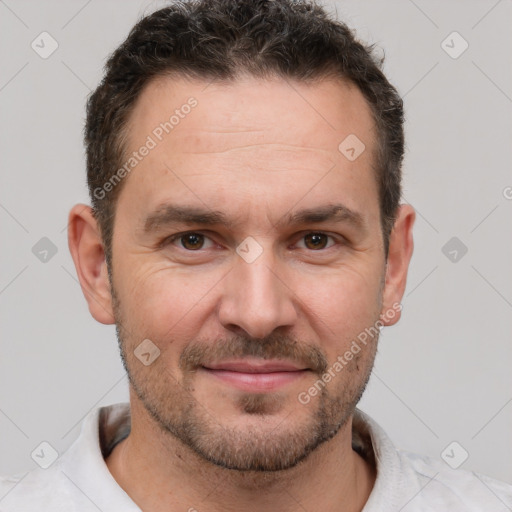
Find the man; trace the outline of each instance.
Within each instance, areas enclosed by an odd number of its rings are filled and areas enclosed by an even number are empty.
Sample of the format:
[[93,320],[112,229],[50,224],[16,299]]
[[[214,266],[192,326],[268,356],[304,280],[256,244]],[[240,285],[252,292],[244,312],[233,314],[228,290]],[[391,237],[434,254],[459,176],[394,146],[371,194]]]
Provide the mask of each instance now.
[[371,373],[381,328],[398,322],[412,247],[413,209],[400,203],[401,164],[404,146],[402,101],[366,48],[342,23],[331,20],[318,5],[288,0],[201,0],[174,4],[141,20],[107,63],[105,78],[89,100],[85,135],[88,183],[93,207],[75,205],[69,216],[69,245],[91,314],[99,323],[116,324],[122,359],[130,380],[130,403],[93,410],[84,422],[79,440],[49,468],[34,471],[20,481],[3,480],[1,510],[204,511],[322,510],[339,512],[509,510],[512,505],[512,487],[480,475],[450,469],[442,462],[398,451],[377,424],[356,408]]

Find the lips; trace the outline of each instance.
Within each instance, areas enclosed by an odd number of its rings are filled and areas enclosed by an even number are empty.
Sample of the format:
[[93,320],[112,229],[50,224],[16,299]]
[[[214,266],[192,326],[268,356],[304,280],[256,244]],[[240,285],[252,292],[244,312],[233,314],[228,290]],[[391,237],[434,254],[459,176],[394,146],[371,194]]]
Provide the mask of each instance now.
[[217,379],[229,385],[245,391],[259,392],[272,391],[291,383],[303,377],[308,371],[308,369],[297,365],[290,361],[254,359],[247,358],[242,360],[229,360],[207,364],[201,368],[208,375]]
[[290,362],[279,360],[265,360],[256,358],[252,359],[247,358],[242,360],[230,360],[204,365],[205,368],[213,370],[222,370],[245,373],[269,373],[278,372],[301,371],[307,369],[296,365]]

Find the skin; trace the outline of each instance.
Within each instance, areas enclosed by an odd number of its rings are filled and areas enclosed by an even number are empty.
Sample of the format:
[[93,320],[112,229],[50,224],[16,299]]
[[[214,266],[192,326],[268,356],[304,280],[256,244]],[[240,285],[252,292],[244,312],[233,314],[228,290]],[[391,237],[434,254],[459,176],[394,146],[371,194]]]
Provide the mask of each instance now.
[[[376,178],[372,168],[375,145],[375,127],[367,103],[357,88],[341,81],[323,80],[308,84],[276,78],[263,80],[247,77],[221,84],[166,77],[151,81],[139,97],[129,122],[128,146],[132,152],[144,144],[149,134],[192,96],[199,103],[126,177],[117,205],[113,241],[113,281],[110,285],[99,229],[87,205],[75,205],[69,215],[69,245],[92,317],[104,324],[116,323],[129,376],[132,430],[107,459],[107,466],[119,484],[142,510],[284,510],[361,511],[377,478],[375,468],[351,448],[352,415],[372,369],[377,346],[377,335],[307,404],[299,403],[298,394],[309,389],[364,330],[381,318],[384,325],[393,325],[401,317],[396,308],[404,292],[413,243],[414,210],[408,205],[401,205],[385,259]],[[186,366],[193,348],[198,362],[211,364],[231,358],[255,364],[283,359],[299,368],[291,380],[274,389],[240,389],[201,367]],[[230,226],[174,223],[148,233],[143,230],[146,217],[164,202],[221,211],[234,223]],[[290,212],[340,203],[360,215],[357,226],[346,220],[286,224]],[[351,163],[337,148],[349,134],[356,134],[367,149]],[[147,338],[161,351],[159,357],[147,367],[134,356],[134,349]],[[250,264],[235,251],[249,235],[258,243],[262,253]],[[162,245],[161,241],[182,232],[194,232],[207,238],[177,238]],[[307,234],[320,233],[315,245]]]

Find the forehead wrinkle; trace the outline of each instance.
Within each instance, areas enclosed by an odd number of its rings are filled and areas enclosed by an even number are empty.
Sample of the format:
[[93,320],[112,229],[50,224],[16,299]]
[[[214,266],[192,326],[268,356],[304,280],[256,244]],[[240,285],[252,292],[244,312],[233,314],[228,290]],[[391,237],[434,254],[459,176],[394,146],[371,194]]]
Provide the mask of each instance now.
[[[250,170],[257,173],[291,172],[323,173],[335,164],[337,155],[332,150],[297,146],[288,146],[277,144],[272,144],[276,149],[268,147],[268,144],[260,144],[240,146],[235,148],[220,149],[214,148],[212,143],[212,151],[194,149],[189,151],[183,146],[179,148],[179,154],[174,155],[186,176],[219,175],[223,172],[239,172],[245,170]],[[256,152],[251,156],[251,148]],[[213,159],[208,159],[210,155]],[[207,159],[203,164],[203,159]],[[257,178],[257,174],[252,177]]]
[[195,150],[191,151],[179,150],[183,154],[205,154],[226,153],[256,148],[275,149],[276,151],[297,153],[298,151],[312,153],[324,153],[331,156],[334,150],[325,149],[312,146],[308,146],[285,144],[266,142],[261,143],[247,144],[237,146],[232,146],[225,149],[213,151],[201,151]]

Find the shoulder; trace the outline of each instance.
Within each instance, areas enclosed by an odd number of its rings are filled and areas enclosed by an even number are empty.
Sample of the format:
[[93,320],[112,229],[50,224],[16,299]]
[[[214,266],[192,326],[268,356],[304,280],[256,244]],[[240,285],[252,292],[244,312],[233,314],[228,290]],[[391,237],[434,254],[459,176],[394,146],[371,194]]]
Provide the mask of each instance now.
[[108,448],[120,435],[125,435],[129,418],[129,404],[114,404],[92,410],[83,421],[79,437],[48,468],[37,467],[27,472],[11,476],[0,476],[0,512],[85,512],[103,510],[120,510],[130,512],[139,510],[113,478],[104,461],[103,450]]
[[[426,510],[434,509],[441,506],[452,512],[465,511],[505,512],[512,509],[512,485],[469,470],[461,469],[452,469],[444,461],[399,449],[399,453],[405,465],[409,465],[418,480],[419,487],[417,496],[411,496],[411,504],[415,502],[423,504]],[[403,512],[409,510],[406,506]]]
[[377,475],[373,490],[365,507],[364,512],[438,512],[512,512],[512,485],[491,478],[473,471],[462,469],[453,469],[444,460],[430,457],[397,448],[379,424],[364,412],[357,410],[353,422],[355,445],[366,445],[366,449],[358,451],[371,455],[375,463]]
[[86,500],[78,495],[78,490],[62,470],[58,463],[48,469],[37,468],[22,474],[18,474],[11,476],[0,476],[0,512],[32,512],[44,510],[52,510],[56,511],[64,510],[62,507],[71,512],[79,510],[76,505],[83,506],[82,510],[88,511]]

